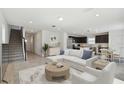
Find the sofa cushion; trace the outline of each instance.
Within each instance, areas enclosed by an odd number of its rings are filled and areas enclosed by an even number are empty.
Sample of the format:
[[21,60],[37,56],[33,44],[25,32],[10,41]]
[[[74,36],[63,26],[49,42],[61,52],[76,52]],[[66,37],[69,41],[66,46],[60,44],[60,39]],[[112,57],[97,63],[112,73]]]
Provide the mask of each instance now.
[[83,67],[86,63],[86,60],[76,57],[72,56],[64,56],[63,59],[71,62],[76,64],[83,65]]
[[83,54],[82,59],[86,59],[84,60],[91,58],[92,56],[92,51],[90,50],[83,50]]
[[93,75],[86,72],[83,73],[79,76],[84,80],[88,82],[93,82],[97,80],[97,77]]
[[71,50],[68,49],[64,50],[64,55],[68,56],[70,51]]
[[71,56],[80,57],[81,58],[82,51],[80,50],[72,50],[74,49],[70,50],[69,55]]

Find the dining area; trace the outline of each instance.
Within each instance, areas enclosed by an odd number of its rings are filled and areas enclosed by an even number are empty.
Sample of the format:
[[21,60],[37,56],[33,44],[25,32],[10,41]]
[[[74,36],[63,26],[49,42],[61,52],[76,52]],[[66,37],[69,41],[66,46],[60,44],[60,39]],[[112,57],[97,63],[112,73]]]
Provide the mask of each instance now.
[[99,52],[101,59],[107,60],[111,62],[113,62],[113,61],[117,63],[123,63],[124,61],[124,48],[120,48],[120,51],[116,52],[118,51],[111,49],[100,49],[100,54]]

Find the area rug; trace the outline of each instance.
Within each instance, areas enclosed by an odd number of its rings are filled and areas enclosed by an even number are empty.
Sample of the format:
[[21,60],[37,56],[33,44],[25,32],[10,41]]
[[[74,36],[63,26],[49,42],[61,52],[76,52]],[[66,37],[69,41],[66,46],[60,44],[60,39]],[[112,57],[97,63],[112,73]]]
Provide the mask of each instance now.
[[120,80],[124,81],[124,73],[118,73],[117,75],[116,73],[116,78],[120,79]]
[[[45,65],[40,65],[42,66],[39,66],[31,68],[26,69],[19,71],[19,80],[20,84],[71,84],[72,82],[73,80],[74,82],[74,78],[71,76],[71,73],[69,78],[70,79],[65,80],[63,79],[59,79],[51,81],[48,81],[45,77]],[[70,73],[74,72],[72,73],[77,73],[81,74],[82,72],[79,71],[72,68],[70,68]]]
[[[45,65],[42,65],[38,66],[26,69],[19,71],[19,83],[22,84],[73,84],[73,81],[75,81],[75,78],[71,76],[71,74],[76,73],[80,74],[83,73],[75,69],[71,68],[70,69],[70,75],[69,79],[65,80],[64,79],[60,79],[52,81],[48,81],[45,77]],[[117,84],[120,83],[124,83],[124,82],[121,81],[117,79],[113,80],[116,82],[113,82]]]

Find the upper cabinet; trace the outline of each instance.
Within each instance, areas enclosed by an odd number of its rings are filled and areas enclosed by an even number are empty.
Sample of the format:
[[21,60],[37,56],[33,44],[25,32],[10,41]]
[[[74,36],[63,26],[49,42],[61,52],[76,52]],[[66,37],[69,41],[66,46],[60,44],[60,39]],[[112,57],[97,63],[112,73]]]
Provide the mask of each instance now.
[[[107,34],[103,34],[101,35],[96,35],[95,38],[95,43],[109,43],[109,35]],[[69,38],[72,38],[72,42],[75,43],[89,43],[87,41],[88,37],[85,36],[81,37],[69,36]]]
[[87,37],[76,37],[74,38],[75,42],[76,43],[87,43]]
[[95,43],[108,43],[109,42],[109,38],[107,33],[106,35],[97,35],[95,38]]
[[79,37],[69,36],[69,38],[72,38],[74,44],[75,43],[87,43],[87,37]]
[[82,43],[87,43],[87,37],[82,37]]

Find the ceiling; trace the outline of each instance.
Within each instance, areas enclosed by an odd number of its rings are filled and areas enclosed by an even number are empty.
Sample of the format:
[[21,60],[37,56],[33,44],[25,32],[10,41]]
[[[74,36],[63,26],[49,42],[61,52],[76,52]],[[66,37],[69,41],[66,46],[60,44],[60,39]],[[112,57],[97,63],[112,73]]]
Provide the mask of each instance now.
[[[78,34],[87,33],[87,31],[92,32],[90,33],[106,32],[110,30],[117,29],[124,29],[124,9],[120,8],[81,8],[4,8],[3,10],[2,8],[5,17],[8,23],[12,25],[24,26],[27,30],[28,31],[34,31],[45,30],[62,32],[64,31],[73,34]],[[59,21],[58,18],[61,17],[63,18],[63,21]],[[57,26],[53,28],[52,25],[53,25]]]

